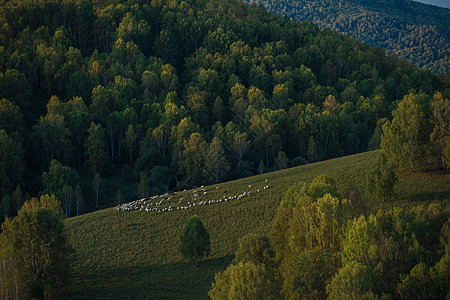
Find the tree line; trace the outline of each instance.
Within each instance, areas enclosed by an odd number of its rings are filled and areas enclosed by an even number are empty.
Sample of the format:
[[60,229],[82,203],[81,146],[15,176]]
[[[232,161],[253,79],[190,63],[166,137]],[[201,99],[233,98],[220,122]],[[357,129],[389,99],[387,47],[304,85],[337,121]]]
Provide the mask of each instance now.
[[[66,217],[140,197],[222,181],[378,148],[382,132],[398,103],[406,97],[420,98],[427,110],[423,117],[433,127],[435,114],[429,103],[435,98],[449,99],[449,76],[422,71],[401,59],[330,30],[322,30],[310,23],[292,21],[285,17],[270,14],[262,8],[237,2],[155,0],[150,2],[78,1],[3,1],[1,6],[0,55],[0,197],[0,219],[16,215],[21,203],[32,195],[53,193],[61,200]],[[439,165],[439,150],[433,150],[425,156],[434,164]],[[436,134],[434,149],[444,149],[440,132]]]

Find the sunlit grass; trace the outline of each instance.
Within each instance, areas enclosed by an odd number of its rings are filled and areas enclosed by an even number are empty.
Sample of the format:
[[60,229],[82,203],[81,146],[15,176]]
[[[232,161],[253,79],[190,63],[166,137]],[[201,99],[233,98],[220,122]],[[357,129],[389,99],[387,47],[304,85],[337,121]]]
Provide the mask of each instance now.
[[[66,223],[74,250],[74,276],[72,285],[68,289],[63,298],[95,299],[93,298],[138,299],[184,298],[205,299],[216,272],[225,269],[232,259],[240,237],[248,233],[268,233],[271,220],[284,192],[294,183],[300,181],[310,181],[318,175],[326,174],[335,180],[342,194],[353,201],[356,213],[367,213],[383,207],[388,208],[394,206],[409,207],[420,204],[426,205],[437,200],[448,205],[450,201],[450,176],[448,172],[438,171],[401,175],[396,190],[398,196],[397,200],[384,203],[366,198],[364,194],[365,174],[376,158],[378,152],[375,151],[351,156],[279,171],[205,187],[207,194],[197,195],[197,201],[217,200],[251,191],[251,196],[220,203],[197,206],[186,209],[169,212],[122,211],[107,209],[68,219]],[[198,215],[211,234],[211,255],[200,263],[200,267],[196,268],[193,263],[184,261],[177,250],[179,237],[186,222],[194,214]],[[182,197],[185,205],[194,199],[192,190],[175,194],[170,203],[163,203],[161,207],[176,206]],[[263,189],[268,184],[269,189]]]

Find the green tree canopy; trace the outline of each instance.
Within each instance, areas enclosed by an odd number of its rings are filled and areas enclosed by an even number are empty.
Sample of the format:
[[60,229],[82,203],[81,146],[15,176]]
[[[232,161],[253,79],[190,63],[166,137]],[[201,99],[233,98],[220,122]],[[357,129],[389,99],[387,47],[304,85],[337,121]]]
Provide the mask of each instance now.
[[268,269],[273,269],[275,266],[275,252],[270,244],[269,238],[267,236],[254,234],[250,234],[245,236],[241,239],[239,243],[239,247],[235,255],[235,263],[244,262],[251,262],[256,265],[260,264],[264,264]]
[[197,132],[192,133],[188,140],[184,140],[183,161],[181,167],[186,173],[188,181],[190,178],[192,183],[200,183],[201,181],[204,168],[206,151],[207,146],[201,134]]
[[229,266],[225,271],[217,273],[211,289],[208,294],[213,300],[238,299],[276,299],[276,290],[271,279],[270,273],[266,270],[264,265],[258,265],[251,262],[239,262],[238,264]]
[[0,100],[0,129],[4,129],[8,135],[15,131],[21,131],[24,124],[23,120],[23,116],[20,111],[20,107],[11,102],[4,98]]
[[197,267],[198,265],[198,261],[201,257],[209,255],[210,251],[210,236],[208,232],[204,226],[201,220],[195,215],[190,218],[187,223],[180,237],[180,244],[179,249],[183,257],[189,259],[193,259]]
[[[2,272],[7,268],[12,268],[16,274],[23,274],[19,277],[15,277],[19,286],[23,286],[27,289],[21,292],[28,296],[26,297],[41,298],[55,298],[61,290],[62,286],[69,277],[68,255],[70,250],[64,230],[64,224],[57,211],[49,207],[45,207],[45,200],[36,205],[26,202],[17,216],[10,223],[6,223],[2,226],[3,232],[0,238],[4,243],[0,244],[0,255],[7,255],[0,257],[2,261],[6,262],[10,265],[3,264],[0,268]],[[25,268],[28,272],[23,272]],[[14,252],[7,252],[11,250]]]
[[61,163],[56,160],[52,160],[50,167],[48,172],[43,172],[42,177],[42,181],[45,188],[44,193],[53,194],[57,195],[58,197],[62,197],[63,191],[64,186],[68,185],[70,180],[71,172],[71,168],[67,166],[63,166]]
[[394,191],[394,187],[398,179],[395,173],[392,165],[388,163],[383,153],[381,153],[377,160],[369,171],[366,175],[366,190],[368,194],[375,198],[379,198],[385,201],[393,198],[395,194]]
[[207,176],[208,181],[216,183],[222,181],[227,175],[230,169],[230,165],[226,157],[222,141],[218,137],[214,137],[207,150],[205,156],[206,160],[205,165],[205,172]]
[[450,102],[448,99],[444,99],[442,93],[436,93],[433,97],[431,104],[433,130],[430,136],[431,142],[435,145],[440,167],[444,169],[449,165],[445,152],[446,140],[450,138],[450,122],[449,118]]
[[[276,258],[282,283],[282,291],[288,298],[301,293],[313,297],[325,295],[325,285],[331,273],[339,266],[339,254],[342,249],[342,241],[345,225],[351,216],[352,212],[350,201],[341,198],[332,180],[323,175],[314,179],[312,183],[301,182],[289,188],[276,211],[272,224],[270,234],[271,243],[276,253]],[[319,270],[320,275],[314,276],[304,270]]]
[[34,127],[34,131],[37,137],[37,143],[40,148],[38,149],[44,152],[47,159],[47,164],[49,168],[52,160],[56,159],[63,162],[70,152],[69,139],[70,133],[68,129],[63,115],[52,113],[48,113],[45,117],[41,117],[40,119]]
[[418,95],[410,94],[405,96],[399,104],[397,109],[393,111],[393,117],[392,122],[386,122],[383,126],[383,134],[381,138],[381,147],[388,161],[400,169],[417,170],[423,164],[426,147],[429,138],[430,130],[429,121],[426,117],[426,105],[429,101],[428,96],[422,94]]
[[16,141],[8,135],[4,129],[0,129],[0,195],[4,195],[5,193],[9,193],[13,187],[20,183],[24,170],[23,151],[21,143]]

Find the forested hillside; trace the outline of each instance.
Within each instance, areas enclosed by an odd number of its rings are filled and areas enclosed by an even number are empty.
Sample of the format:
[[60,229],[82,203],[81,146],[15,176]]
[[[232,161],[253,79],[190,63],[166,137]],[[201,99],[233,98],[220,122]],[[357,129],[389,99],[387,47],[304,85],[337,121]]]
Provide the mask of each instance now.
[[[428,248],[441,249],[441,243],[435,240],[441,233],[440,228],[449,216],[450,200],[450,183],[448,173],[439,170],[400,175],[395,190],[397,195],[394,200],[383,202],[379,199],[369,199],[365,193],[365,175],[381,151],[371,151],[365,153],[353,155],[203,187],[207,193],[192,190],[180,191],[174,195],[163,195],[143,202],[133,201],[137,208],[128,210],[106,209],[67,219],[65,223],[74,249],[73,280],[61,296],[65,299],[121,299],[125,298],[180,299],[206,299],[216,272],[225,270],[239,246],[239,242],[248,234],[269,235],[275,215],[282,216],[277,207],[291,199],[293,204],[298,202],[299,193],[286,193],[292,185],[303,186],[326,174],[329,179],[333,179],[340,195],[349,201],[344,216],[359,217],[362,212],[367,216],[380,210],[390,211],[395,207],[401,215],[401,221],[392,226],[392,231],[407,230],[405,241],[402,234],[375,244],[391,243],[380,251],[389,251],[389,255],[371,256],[371,264],[381,256],[383,265],[388,261],[397,266],[379,272],[388,278],[387,274],[397,276],[398,267],[407,267],[399,261],[404,259],[404,245],[412,242],[410,224],[417,221],[412,230],[421,230],[425,235],[416,235],[420,242],[429,236],[423,252],[418,244],[411,247],[410,265],[425,255],[430,260],[426,263],[431,267],[444,253],[430,253]],[[200,262],[200,267],[182,257],[178,250],[180,235],[187,220],[194,215],[198,215],[211,235],[211,254]],[[318,272],[322,260],[304,259],[284,266],[287,277],[294,279],[298,273],[299,283],[309,279],[316,284],[288,284],[298,295],[311,296],[308,292],[322,288],[322,279],[329,280],[333,272]],[[255,249],[255,243],[248,243],[241,253],[248,254],[245,258],[258,260],[262,256],[267,267],[275,267],[270,256],[273,252]],[[243,275],[234,277],[236,285],[242,284],[240,289],[234,290],[258,292],[264,281]],[[324,204],[316,214],[321,214],[325,224],[334,219],[328,215],[335,210]],[[437,226],[431,229],[424,218],[412,218],[423,215],[441,215],[433,220]],[[280,235],[280,239],[292,234],[301,235],[304,231],[293,226]],[[173,211],[147,211],[141,207],[153,208],[160,202],[159,209],[173,207]],[[371,281],[367,281],[363,288],[370,287],[380,279],[376,277]],[[340,242],[337,233],[346,230],[335,225],[336,241]],[[285,262],[293,259],[296,255],[285,255]],[[273,244],[272,237],[261,246]],[[198,204],[182,210],[175,207],[189,207],[189,203]],[[391,256],[400,253],[399,260],[395,261]],[[287,210],[285,216],[288,222],[291,211]],[[403,246],[397,252],[392,249],[399,245]],[[416,214],[412,215],[410,211],[415,205]],[[251,193],[245,197],[234,197],[245,193]],[[358,239],[354,241],[363,243],[367,239]],[[272,282],[262,288],[274,287]],[[393,279],[389,287],[398,283]],[[299,210],[297,206],[295,212],[298,216]],[[324,299],[323,292],[318,299]],[[243,298],[238,295],[231,299]],[[405,214],[411,218],[404,220]],[[422,285],[417,285],[419,292]],[[132,205],[127,203],[121,207]]]
[[[399,58],[386,55],[384,50],[371,47],[356,40],[305,22],[299,23],[237,1],[75,1],[0,1],[0,172],[1,218],[15,215],[23,200],[40,193],[56,194],[67,217],[123,201],[226,180],[378,148],[382,126],[404,95],[421,98],[426,130],[432,126],[429,105],[433,96],[448,99],[450,94],[448,76],[440,76],[419,69]],[[438,164],[438,157],[426,161],[433,166]]]
[[450,10],[443,8],[423,4],[415,1],[405,0],[316,0],[312,1],[306,0],[248,0],[248,2],[260,5],[272,12],[281,14],[299,20],[308,20],[323,28],[328,28],[354,37],[370,45],[382,47],[390,53],[405,58],[421,68],[432,70],[439,73],[450,73]]

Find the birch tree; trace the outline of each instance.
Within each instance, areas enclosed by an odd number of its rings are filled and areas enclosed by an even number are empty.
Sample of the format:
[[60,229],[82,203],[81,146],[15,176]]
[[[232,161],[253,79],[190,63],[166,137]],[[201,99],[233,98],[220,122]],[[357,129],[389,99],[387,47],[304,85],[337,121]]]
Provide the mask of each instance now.
[[107,154],[105,148],[106,148],[105,143],[105,131],[101,125],[96,123],[92,122],[90,127],[88,130],[88,136],[86,140],[86,152],[88,159],[87,161],[90,169],[93,173],[94,177],[103,166],[107,159]]
[[405,96],[399,104],[397,109],[393,111],[393,117],[392,122],[386,122],[383,126],[383,133],[381,139],[381,148],[386,156],[387,160],[398,168],[413,171],[417,171],[423,161],[429,134],[429,123],[426,117],[425,110],[425,104],[428,100],[426,95],[422,94],[420,95],[410,94]]

